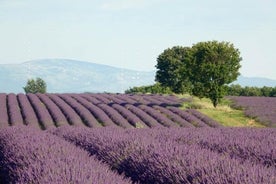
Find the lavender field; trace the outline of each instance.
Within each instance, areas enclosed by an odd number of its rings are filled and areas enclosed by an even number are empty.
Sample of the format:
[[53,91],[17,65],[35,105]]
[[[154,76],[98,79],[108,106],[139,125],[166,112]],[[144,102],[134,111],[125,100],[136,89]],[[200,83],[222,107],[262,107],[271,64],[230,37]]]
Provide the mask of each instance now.
[[66,125],[92,127],[90,128],[103,127],[142,128],[165,127],[220,127],[221,125],[208,117],[195,110],[180,110],[179,108],[184,101],[189,99],[180,99],[174,96],[154,95],[138,95],[116,94],[26,94],[2,94],[0,96],[0,128],[17,125],[26,125],[45,130]]
[[239,96],[241,97],[232,96],[234,97],[227,97],[230,99],[234,102],[234,107],[241,108],[243,108],[246,115],[255,119],[270,127],[275,127],[276,129],[276,98],[274,97],[245,97]]
[[124,129],[117,127],[93,128],[68,126],[54,127],[44,131],[29,126],[12,126],[0,129],[0,183],[57,183],[104,184],[109,183],[122,184],[126,183],[149,184],[223,184],[227,183],[240,184],[275,184],[276,180],[276,129],[270,128],[259,129],[255,128],[171,128],[161,127],[137,129]]
[[152,95],[95,94],[0,94],[0,184],[46,183],[59,184],[69,183],[90,184],[128,184],[223,184],[227,183],[238,184],[276,184],[276,128],[225,128],[218,123],[194,109],[183,110],[179,108],[186,99],[180,99],[174,96]]

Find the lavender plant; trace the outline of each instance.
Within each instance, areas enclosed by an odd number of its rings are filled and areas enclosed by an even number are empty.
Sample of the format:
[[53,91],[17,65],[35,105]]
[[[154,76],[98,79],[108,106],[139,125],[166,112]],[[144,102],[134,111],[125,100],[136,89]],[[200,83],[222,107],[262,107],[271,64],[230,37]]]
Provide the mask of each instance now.
[[76,147],[73,145],[53,135],[29,127],[17,126],[3,129],[0,130],[0,183],[10,184],[15,183],[19,184],[32,183],[41,183],[62,184],[66,183],[93,184],[105,184],[109,183],[124,184],[132,183],[129,180],[111,171],[108,167],[91,156],[85,151]]
[[69,96],[69,94],[59,94],[61,95],[57,95],[61,98],[75,110],[82,119],[83,122],[86,126],[91,127],[97,127],[101,126],[101,125],[89,110],[79,103],[76,100]]
[[[172,183],[176,184],[189,183],[210,183],[214,184],[231,183],[240,183],[249,184],[266,183],[270,184],[275,183],[275,168],[271,165],[265,165],[246,159],[242,161],[228,154],[222,153],[203,146],[197,137],[201,135],[206,135],[210,131],[221,130],[219,129],[204,128],[200,129],[186,129],[172,128],[168,129],[162,128],[133,130],[129,129],[125,130],[121,129],[91,129],[83,128],[73,129],[69,127],[52,131],[52,133],[61,137],[85,149],[98,158],[107,163],[114,169],[116,169],[119,173],[123,173],[134,181],[145,183]],[[194,132],[199,131],[190,139],[185,133],[192,131],[189,135],[193,135]],[[229,129],[221,129],[222,132]],[[269,133],[268,130],[263,133]]]
[[37,95],[30,93],[28,93],[27,96],[38,118],[40,127],[44,130],[54,126],[54,122],[49,112],[46,107],[40,100],[37,96]]
[[274,97],[245,97],[239,96],[241,97],[227,97],[229,98],[234,102],[234,106],[239,107],[241,107],[245,109],[245,115],[250,116],[248,117],[256,118],[257,120],[270,127],[276,127],[276,98]]
[[70,124],[70,125],[81,126],[83,125],[81,118],[79,116],[72,107],[71,107],[61,99],[61,98],[54,94],[46,94],[60,109],[63,113],[66,118]]
[[9,126],[9,120],[7,106],[7,95],[4,93],[0,93],[0,129]]
[[44,94],[40,94],[38,93],[37,95],[38,97],[45,105],[53,119],[56,127],[63,126],[63,125],[67,125],[69,124],[66,118],[63,113],[60,109],[48,96]]
[[39,121],[33,108],[28,99],[26,95],[22,94],[19,94],[17,95],[19,104],[21,110],[22,116],[24,120],[24,123],[27,125],[35,127],[39,129],[40,128],[39,123]]
[[20,107],[18,103],[17,96],[14,94],[12,93],[7,95],[7,105],[9,120],[9,124],[12,125],[23,125],[24,123],[23,117],[22,116]]
[[78,101],[80,103],[86,108],[90,111],[97,120],[98,122],[104,126],[114,126],[114,122],[107,116],[105,112],[95,105],[87,100],[87,99],[79,95],[72,95],[72,97]]

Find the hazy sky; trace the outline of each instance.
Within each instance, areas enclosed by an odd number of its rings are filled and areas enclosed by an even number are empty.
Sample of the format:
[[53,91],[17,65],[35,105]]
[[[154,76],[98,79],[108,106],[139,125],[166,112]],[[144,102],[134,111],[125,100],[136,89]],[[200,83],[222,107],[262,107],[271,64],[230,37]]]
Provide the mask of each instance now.
[[232,42],[240,51],[243,59],[241,73],[246,76],[261,76],[276,79],[276,0],[270,0],[140,0],[0,0],[0,63],[19,63],[31,60],[46,58],[64,58],[81,60],[132,69],[149,71],[155,69],[157,56],[165,49],[176,45],[191,46],[197,42],[215,40]]

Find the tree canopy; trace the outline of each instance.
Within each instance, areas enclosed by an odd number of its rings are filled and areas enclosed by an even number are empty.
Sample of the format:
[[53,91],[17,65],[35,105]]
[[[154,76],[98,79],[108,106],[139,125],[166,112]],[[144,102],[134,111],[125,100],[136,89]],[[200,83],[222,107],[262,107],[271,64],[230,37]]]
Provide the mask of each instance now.
[[46,89],[47,87],[46,83],[43,79],[39,78],[35,78],[37,79],[29,79],[27,82],[26,86],[24,87],[23,88],[26,94],[27,93],[46,93]]
[[190,48],[188,47],[174,46],[176,47],[166,49],[165,51],[158,56],[156,68],[158,69],[156,73],[156,77],[155,80],[160,83],[162,84],[162,86],[171,88],[172,91],[176,93],[181,93],[188,92],[190,88],[189,85],[189,81],[187,80],[187,76],[185,76],[185,64],[184,66],[185,61],[189,58],[188,55]]
[[242,60],[239,50],[234,47],[234,45],[228,42],[209,41],[207,42],[200,42],[190,47],[174,47],[171,49],[166,49],[157,59],[157,64],[156,81],[160,82],[163,85],[171,88],[173,92],[179,93],[185,91],[184,87],[194,95],[201,98],[204,97],[210,98],[214,106],[216,107],[223,95],[224,97],[226,85],[236,80],[239,75],[240,61]]

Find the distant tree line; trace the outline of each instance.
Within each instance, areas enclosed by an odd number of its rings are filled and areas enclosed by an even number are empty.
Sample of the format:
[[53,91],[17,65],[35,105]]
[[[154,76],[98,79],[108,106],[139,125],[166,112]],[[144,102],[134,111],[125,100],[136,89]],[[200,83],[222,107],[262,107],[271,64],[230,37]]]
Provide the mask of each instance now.
[[[276,86],[274,87],[266,87],[268,86],[260,87],[251,87],[247,86],[243,87],[241,85],[235,84],[231,84],[233,85],[226,86],[225,91],[225,96],[257,96],[272,97],[276,97]],[[151,85],[147,86],[135,87],[129,89],[125,91],[125,93],[148,94],[146,93],[153,94],[170,94],[174,93],[169,88],[161,86],[159,83],[158,83]]]
[[257,96],[272,97],[276,97],[276,86],[274,87],[266,87],[268,86],[260,87],[248,87],[250,86],[243,87],[237,84],[235,85],[233,85],[227,86],[226,93],[227,96]]
[[171,89],[169,87],[165,87],[163,86],[159,83],[154,83],[156,84],[146,86],[134,87],[131,88],[125,91],[126,94],[171,94],[173,93]]

